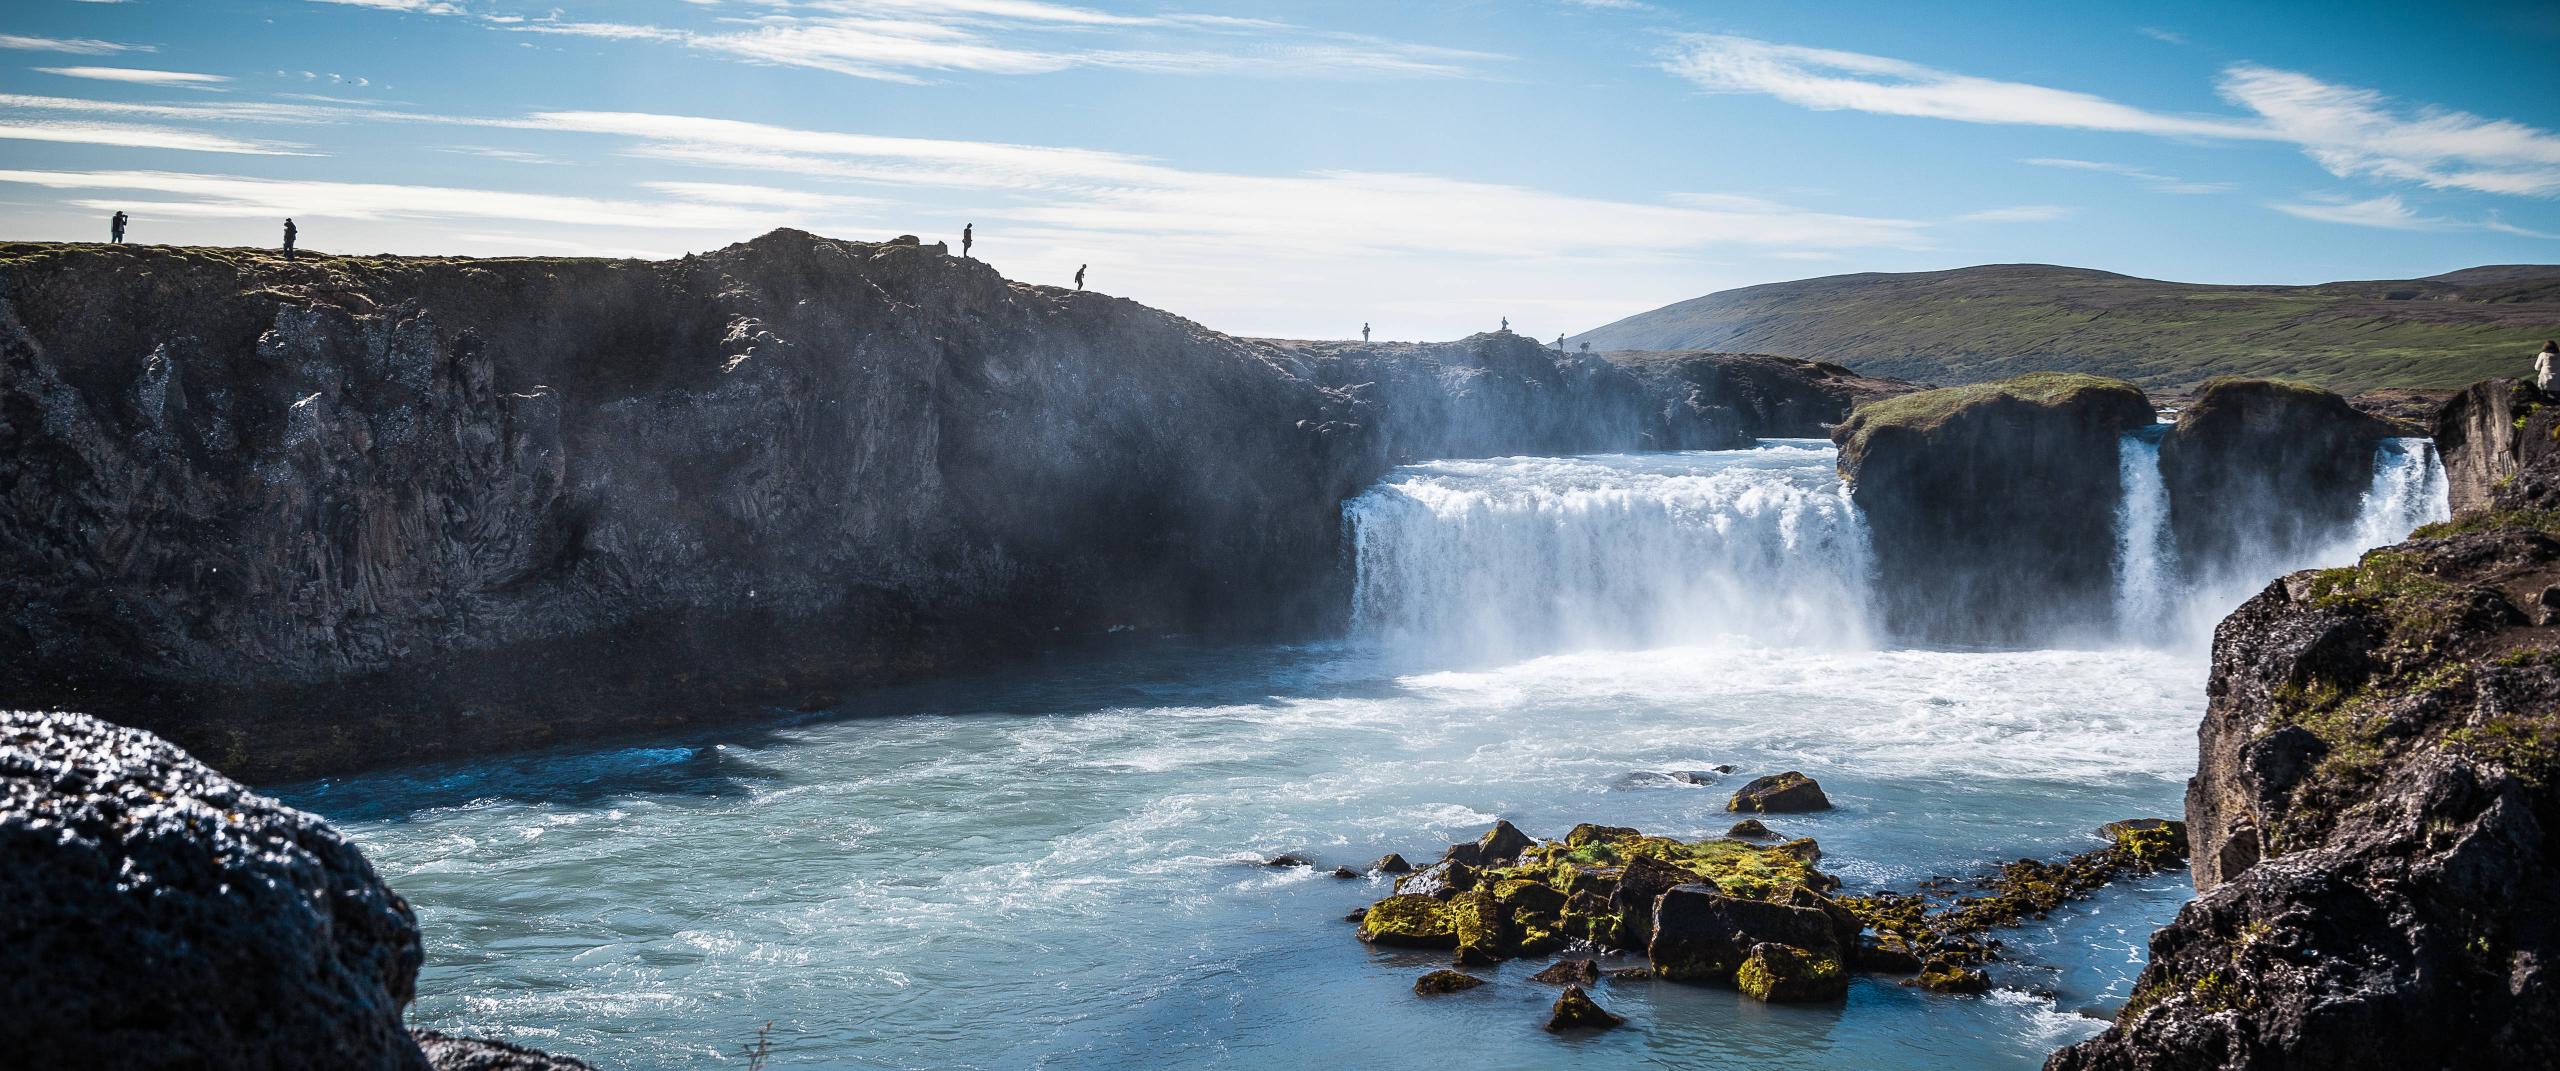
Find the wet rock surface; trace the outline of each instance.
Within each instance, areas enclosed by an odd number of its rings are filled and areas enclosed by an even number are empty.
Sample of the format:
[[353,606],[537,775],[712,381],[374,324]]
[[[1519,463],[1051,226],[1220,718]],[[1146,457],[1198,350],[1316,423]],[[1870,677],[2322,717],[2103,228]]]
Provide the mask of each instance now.
[[259,796],[152,735],[76,714],[0,712],[0,1008],[0,1061],[12,1066],[225,1069],[583,1068],[505,1045],[428,1035],[426,1052],[401,1023],[423,958],[415,917],[354,846],[320,819]]
[[[1237,339],[1123,299],[1014,282],[927,244],[842,242],[790,230],[674,262],[306,256],[140,246],[9,244],[0,258],[0,652],[0,697],[18,705],[112,710],[236,775],[264,781],[800,709],[825,709],[847,690],[1135,632],[1279,639],[1332,626],[1347,599],[1338,506],[1394,464],[1419,458],[1632,449],[1659,442],[1740,445],[1756,426],[1724,411],[1676,414],[1650,378],[1505,333],[1422,347]],[[1835,372],[1772,359],[1752,376],[1837,380]]]
[[2050,646],[2057,637],[2092,634],[2113,620],[2114,510],[2121,491],[2118,436],[2154,422],[2153,407],[2140,390],[2122,381],[2078,374],[2037,373],[1992,383],[1925,391],[1861,405],[1832,435],[1840,447],[1839,467],[1867,521],[1877,566],[1879,608],[1888,634],[1907,642]]
[[1622,1025],[1625,1020],[1601,1007],[1580,985],[1569,985],[1555,1002],[1545,1029],[1551,1032],[1562,1032],[1584,1030],[1604,1030]]
[[2560,947],[2560,875],[2551,840],[2560,807],[2560,643],[2543,598],[2560,580],[2560,462],[2540,446],[2510,451],[2488,433],[2546,419],[2542,410],[2507,415],[2521,384],[2476,385],[2439,420],[2472,436],[2446,453],[2478,507],[2348,567],[2287,576],[2233,613],[2218,629],[2198,770],[2187,797],[2199,897],[2151,939],[2151,959],[2128,1005],[2103,1035],[2055,1054],[2052,1069],[2560,1067],[2560,989],[2548,972]]
[[1417,995],[1441,995],[1468,990],[1487,984],[1485,980],[1454,970],[1443,969],[1431,972],[1416,980],[1414,990]]
[[[1728,812],[1799,813],[1831,809],[1832,805],[1815,780],[1795,771],[1756,778],[1734,793],[1727,805]],[[1752,836],[1747,832],[1733,832],[1731,836]],[[1757,835],[1768,836],[1766,828],[1762,826]]]
[[418,1030],[413,1035],[434,1071],[592,1071],[591,1066],[581,1061],[499,1041],[458,1037],[431,1030]]
[[2374,449],[2396,431],[2389,423],[2353,408],[2340,396],[2305,384],[2224,377],[2208,381],[2160,440],[2159,462],[2181,566],[2198,579],[2215,580],[2269,557],[2298,562],[2351,531],[2372,478]]

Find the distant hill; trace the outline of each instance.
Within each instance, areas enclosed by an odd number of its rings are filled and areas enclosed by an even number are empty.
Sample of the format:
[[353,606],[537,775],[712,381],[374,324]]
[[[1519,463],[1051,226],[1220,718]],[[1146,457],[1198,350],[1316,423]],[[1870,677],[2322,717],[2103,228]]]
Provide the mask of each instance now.
[[2182,394],[2212,375],[2233,374],[2301,379],[2348,393],[2382,387],[2458,387],[2489,376],[2524,374],[2542,340],[2560,337],[2560,265],[2486,265],[2415,280],[2353,281],[2301,286],[2206,285],[2157,281],[2081,268],[2013,263],[1920,273],[1864,273],[1743,287],[1669,305],[1573,337],[1599,350],[1715,350],[1779,354],[1848,364],[1863,374],[1941,383],[1987,381],[2035,370],[2087,371],[2130,379],[2157,393]]

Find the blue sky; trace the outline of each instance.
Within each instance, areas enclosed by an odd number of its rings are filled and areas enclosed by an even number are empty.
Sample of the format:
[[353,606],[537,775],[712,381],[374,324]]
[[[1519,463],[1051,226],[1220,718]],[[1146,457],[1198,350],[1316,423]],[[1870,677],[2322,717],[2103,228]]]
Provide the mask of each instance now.
[[2481,263],[2560,261],[2560,5],[1689,3],[1623,0],[1247,3],[1200,0],[15,0],[0,17],[0,238],[95,240],[116,207],[134,216],[134,241],[269,244],[289,213],[309,246],[339,252],[663,255],[710,249],[787,224],[845,237],[950,237],[974,220],[982,256],[1014,278],[1058,284],[1089,262],[1092,284],[1237,333],[1340,338],[1370,320],[1385,338],[1452,338],[1497,321],[1546,337],[1721,288],[1811,275],[2042,260],[2194,282],[2295,282],[2423,275]]

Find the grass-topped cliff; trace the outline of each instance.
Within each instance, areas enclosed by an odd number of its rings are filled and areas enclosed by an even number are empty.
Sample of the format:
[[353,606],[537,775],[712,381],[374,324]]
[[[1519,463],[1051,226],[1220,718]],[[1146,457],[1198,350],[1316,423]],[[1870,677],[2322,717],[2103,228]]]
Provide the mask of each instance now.
[[2338,282],[2304,286],[2187,284],[2048,265],[1990,265],[1927,273],[1865,273],[1769,284],[1719,292],[1622,319],[1573,338],[1599,349],[1710,349],[1780,354],[1841,362],[1868,374],[1950,384],[1998,379],[2029,369],[2084,371],[2129,379],[2159,394],[2185,393],[2216,374],[2298,379],[2346,393],[2381,387],[2454,388],[2489,376],[2522,374],[2542,340],[2560,336],[2560,265],[2487,266],[2414,280]]

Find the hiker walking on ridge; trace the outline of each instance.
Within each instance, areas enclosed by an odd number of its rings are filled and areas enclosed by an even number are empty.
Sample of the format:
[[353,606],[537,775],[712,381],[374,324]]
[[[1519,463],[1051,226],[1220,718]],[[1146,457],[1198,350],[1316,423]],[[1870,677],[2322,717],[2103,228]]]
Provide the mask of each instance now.
[[2560,373],[2560,353],[2560,342],[2546,341],[2535,361],[2535,383],[2538,388],[2545,390],[2552,389],[2556,373]]
[[123,211],[119,210],[111,218],[111,244],[123,244],[128,222],[128,217]]
[[286,260],[291,261],[295,259],[295,245],[298,229],[291,218],[287,218],[284,224],[283,239],[283,255]]
[[1074,285],[1076,290],[1080,291],[1084,289],[1085,278],[1087,265],[1080,264],[1074,276]]
[[965,259],[970,257],[970,250],[973,243],[973,224],[964,224],[964,229],[962,239],[963,255]]
[[1371,340],[1371,325],[1365,321],[1362,328],[1362,336],[1364,344]]

